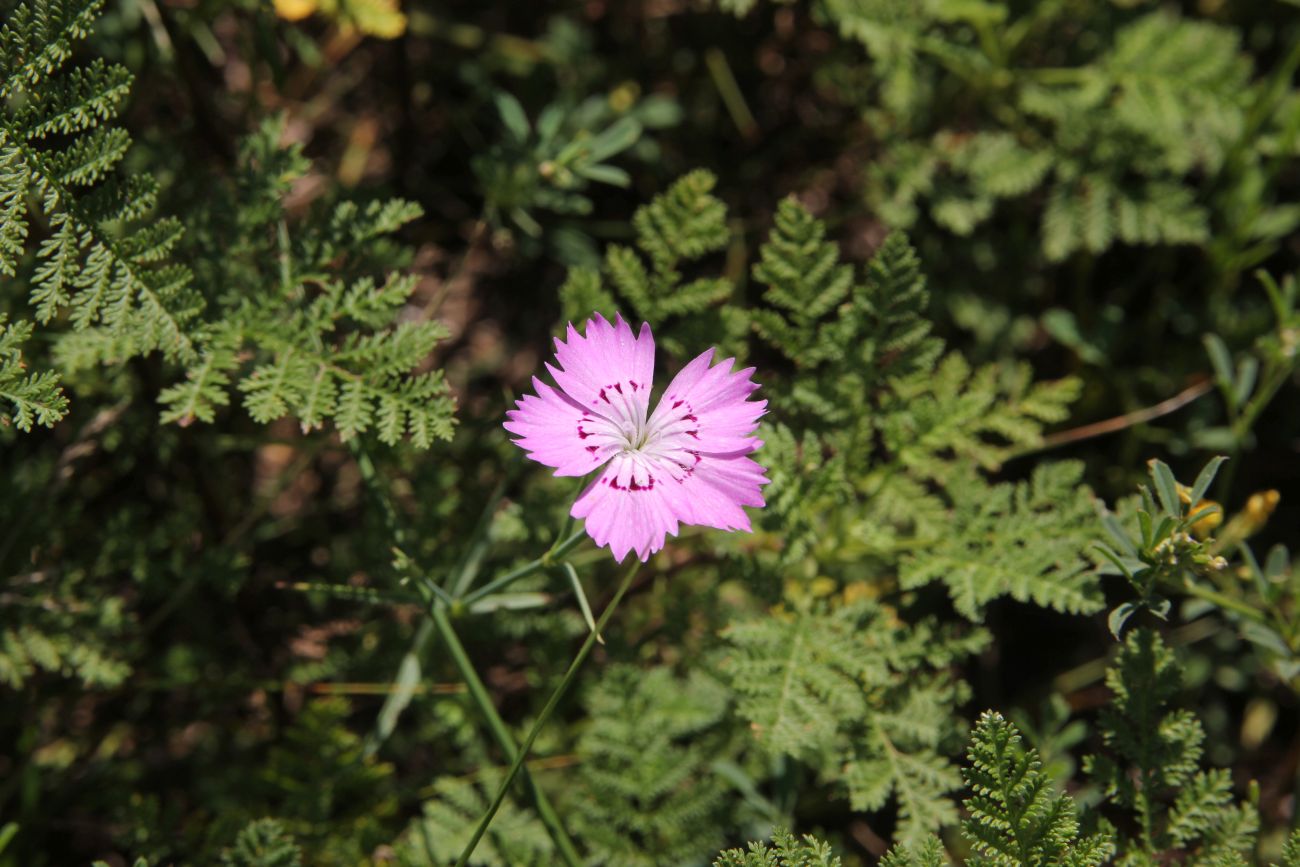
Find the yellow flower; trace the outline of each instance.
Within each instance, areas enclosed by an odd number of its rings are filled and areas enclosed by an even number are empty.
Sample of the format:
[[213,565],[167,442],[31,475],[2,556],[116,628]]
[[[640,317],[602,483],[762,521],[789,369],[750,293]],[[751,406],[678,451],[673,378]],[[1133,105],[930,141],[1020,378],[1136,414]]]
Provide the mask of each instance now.
[[379,38],[390,39],[400,36],[405,32],[407,18],[400,10],[399,0],[273,0],[277,16],[288,21],[298,21],[317,13],[335,21],[342,30],[357,30],[364,34]]
[[299,21],[314,13],[317,9],[317,0],[274,0],[274,6],[277,16],[288,21]]
[[1196,504],[1191,503],[1191,489],[1179,483],[1178,488],[1179,497],[1183,504],[1189,506],[1189,511],[1194,514],[1203,510],[1208,507],[1217,507],[1217,511],[1212,512],[1195,521],[1191,526],[1192,533],[1199,539],[1204,539],[1223,523],[1223,507],[1215,501],[1207,499],[1202,499]]
[[1252,535],[1264,527],[1280,500],[1280,495],[1277,489],[1254,493],[1248,500],[1242,513],[1246,535]]

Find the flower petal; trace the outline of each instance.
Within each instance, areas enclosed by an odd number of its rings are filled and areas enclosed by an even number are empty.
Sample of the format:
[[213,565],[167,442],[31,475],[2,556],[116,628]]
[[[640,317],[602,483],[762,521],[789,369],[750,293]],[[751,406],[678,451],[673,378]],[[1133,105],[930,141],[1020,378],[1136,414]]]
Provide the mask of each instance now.
[[508,412],[504,427],[519,438],[513,441],[526,450],[531,459],[556,469],[556,476],[582,476],[598,468],[622,447],[623,440],[617,428],[602,416],[592,414],[562,392],[548,386],[535,377],[532,382],[537,394],[524,396],[517,403],[517,409]]
[[726,359],[716,365],[710,366],[714,351],[710,349],[698,356],[683,368],[668,386],[649,420],[649,429],[660,432],[663,448],[677,447],[708,454],[727,454],[753,451],[761,444],[752,434],[757,429],[758,420],[766,411],[767,402],[747,399],[760,387],[751,380],[754,367],[732,372],[734,359]]
[[667,535],[677,535],[678,519],[669,503],[662,483],[654,474],[654,469],[640,455],[624,454],[618,456],[606,466],[600,477],[593,481],[574,503],[571,513],[575,518],[584,518],[587,532],[599,546],[609,546],[617,561],[621,561],[631,550],[643,561],[662,548]]
[[762,466],[743,454],[718,455],[701,454],[689,472],[680,473],[659,485],[670,508],[681,523],[712,527],[724,530],[751,530],[750,520],[743,507],[764,507],[765,503],[761,488],[769,482]]
[[564,393],[581,405],[614,421],[638,425],[644,421],[652,385],[655,347],[649,323],[643,324],[638,335],[634,336],[629,324],[618,315],[613,325],[598,314],[586,322],[585,335],[580,334],[570,322],[567,331],[567,341],[555,339],[558,368],[548,364],[547,368]]

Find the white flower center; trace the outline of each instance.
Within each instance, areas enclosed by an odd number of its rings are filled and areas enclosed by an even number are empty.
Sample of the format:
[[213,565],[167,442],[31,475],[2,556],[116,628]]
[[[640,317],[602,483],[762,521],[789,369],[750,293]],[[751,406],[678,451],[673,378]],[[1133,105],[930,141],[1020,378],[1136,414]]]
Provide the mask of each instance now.
[[689,403],[670,394],[664,397],[651,415],[647,418],[647,400],[640,400],[646,386],[627,381],[610,384],[600,390],[597,408],[584,414],[579,423],[578,432],[593,460],[593,468],[610,460],[612,472],[610,482],[616,489],[634,491],[652,490],[656,482],[670,478],[680,481],[689,476],[701,459],[696,446],[699,438],[699,421]]

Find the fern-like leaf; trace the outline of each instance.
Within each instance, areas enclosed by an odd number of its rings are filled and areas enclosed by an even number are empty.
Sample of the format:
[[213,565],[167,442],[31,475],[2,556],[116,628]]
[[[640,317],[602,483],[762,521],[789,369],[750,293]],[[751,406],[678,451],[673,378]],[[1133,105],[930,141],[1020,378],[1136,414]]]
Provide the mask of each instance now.
[[992,711],[982,714],[972,735],[965,778],[973,794],[965,801],[970,817],[962,823],[963,832],[977,853],[968,863],[996,867],[1047,867],[1052,864],[1091,867],[1105,863],[1115,848],[1102,834],[1081,838],[1074,803],[1067,795],[1056,794],[1041,766],[1036,750],[1023,748],[1019,731],[1000,715]]
[[849,296],[854,280],[852,267],[841,263],[835,245],[825,241],[825,227],[793,198],[781,203],[776,215],[773,232],[760,251],[760,262],[753,267],[753,278],[768,287],[763,298],[776,309],[753,311],[753,326],[760,336],[779,348],[800,366],[813,367],[822,362],[842,357],[846,347],[842,338],[832,332],[837,323],[821,321]]
[[841,867],[842,860],[832,852],[831,846],[807,834],[801,840],[782,828],[773,832],[773,843],[751,842],[746,850],[732,849],[721,852],[712,867]]
[[249,823],[238,835],[233,845],[222,853],[222,867],[299,867],[302,863],[302,851],[279,822],[272,819],[261,819]]
[[949,863],[942,846],[938,839],[932,837],[917,846],[899,846],[889,851],[881,861],[881,867],[946,867]]
[[878,810],[894,797],[900,810],[899,838],[914,843],[958,818],[950,793],[960,785],[960,776],[944,753],[956,726],[950,710],[965,695],[944,668],[983,645],[983,633],[956,634],[925,622],[905,627],[884,608],[855,602],[830,610],[803,611],[733,623],[725,634],[735,649],[724,665],[740,698],[738,713],[749,722],[754,738],[767,752],[795,756],[818,767],[824,775],[842,783],[854,809]]
[[32,373],[27,371],[20,346],[31,336],[33,326],[22,321],[7,324],[7,317],[0,313],[0,407],[8,407],[0,409],[0,426],[12,425],[20,430],[30,431],[34,424],[51,427],[66,415],[68,402],[62,391],[58,374],[48,371]]
[[[396,863],[402,867],[421,867],[454,863],[473,834],[477,819],[487,807],[498,784],[497,774],[492,773],[477,781],[443,777],[434,784],[435,796],[424,803],[422,815],[411,822],[394,848]],[[508,800],[503,803],[488,832],[476,849],[469,863],[478,867],[544,867],[555,862],[553,844],[544,826],[538,818]]]
[[1095,567],[1084,555],[1101,534],[1091,492],[1080,484],[1084,467],[1074,461],[1039,465],[1029,482],[1005,483],[990,487],[972,478],[951,489],[955,502],[950,522],[938,537],[905,557],[899,581],[906,589],[941,580],[948,587],[958,612],[977,620],[988,602],[1003,595],[1066,612],[1087,613],[1099,610],[1103,603]]
[[98,61],[70,70],[64,68],[77,41],[85,37],[102,4],[95,0],[50,0],[20,4],[0,30],[0,198],[6,228],[0,231],[0,274],[16,275],[30,229],[26,199],[38,201],[52,231],[37,249],[30,296],[42,323],[69,309],[75,329],[102,327],[111,333],[119,358],[159,350],[173,359],[190,359],[196,354],[190,324],[203,304],[191,288],[189,270],[168,262],[181,230],[176,220],[140,221],[154,201],[150,182],[119,181],[115,174],[131,143],[128,133],[110,125],[129,89],[131,77],[124,68]]
[[1114,665],[1107,671],[1107,684],[1115,695],[1099,720],[1106,753],[1085,758],[1084,768],[1101,783],[1112,802],[1133,812],[1143,833],[1123,846],[1131,863],[1164,860],[1169,852],[1185,853],[1190,864],[1213,864],[1224,858],[1237,858],[1252,847],[1259,819],[1253,805],[1235,803],[1230,775],[1224,770],[1199,770],[1204,732],[1199,721],[1188,711],[1169,707],[1182,686],[1180,668],[1175,656],[1155,631],[1143,629],[1131,632]]
[[699,672],[683,680],[664,667],[646,671],[619,666],[606,674],[587,699],[590,722],[576,748],[582,759],[572,809],[574,831],[591,847],[595,861],[632,867],[653,867],[698,861],[721,845],[720,828],[727,805],[724,786],[709,766],[727,735],[720,725],[728,704],[725,687]]

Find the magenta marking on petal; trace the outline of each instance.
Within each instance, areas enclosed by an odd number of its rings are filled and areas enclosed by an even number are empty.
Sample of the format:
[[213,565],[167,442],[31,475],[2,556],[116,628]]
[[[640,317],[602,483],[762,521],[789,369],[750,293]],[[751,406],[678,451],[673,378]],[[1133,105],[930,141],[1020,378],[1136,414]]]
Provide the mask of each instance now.
[[632,380],[629,380],[629,384],[630,384],[634,392],[638,390],[639,386],[638,383]]
[[624,393],[622,389],[620,383],[614,383],[612,387],[620,394]]
[[680,399],[675,401],[672,405],[673,409],[679,408],[686,401]]

